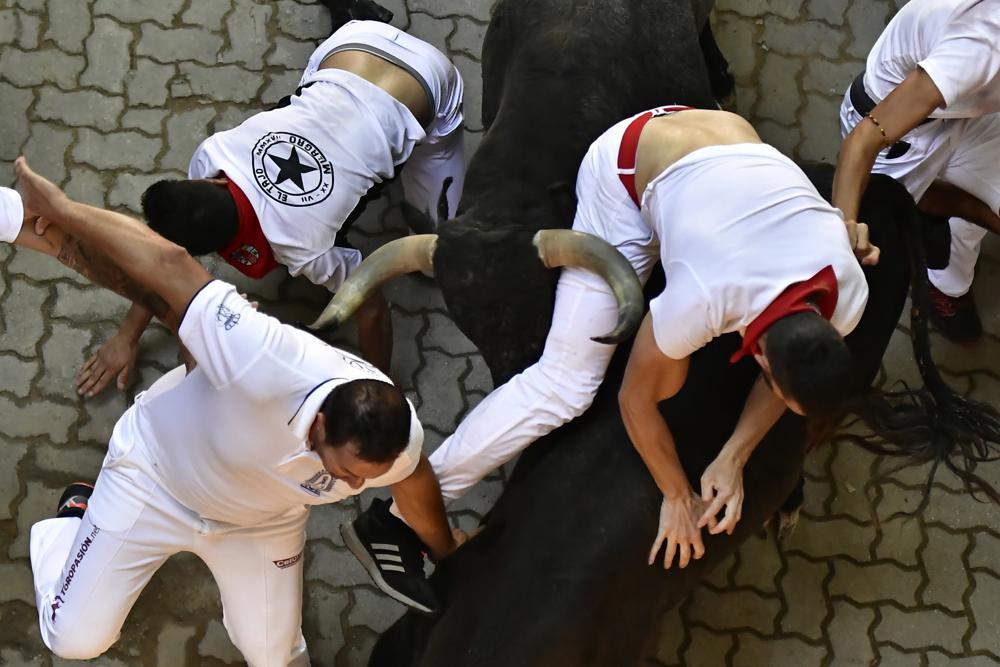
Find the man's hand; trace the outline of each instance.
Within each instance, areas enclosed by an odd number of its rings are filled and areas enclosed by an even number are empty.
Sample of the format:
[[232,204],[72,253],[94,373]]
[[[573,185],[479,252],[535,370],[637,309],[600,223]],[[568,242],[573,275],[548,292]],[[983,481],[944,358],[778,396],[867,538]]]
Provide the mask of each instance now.
[[701,531],[697,524],[701,501],[690,489],[686,496],[676,500],[663,499],[660,512],[658,533],[649,555],[648,563],[652,566],[664,541],[667,542],[664,559],[664,569],[670,569],[676,554],[679,568],[686,568],[692,557],[699,560],[705,552],[701,536]]
[[85,364],[77,377],[77,394],[90,398],[101,392],[113,378],[117,378],[116,387],[123,392],[130,383],[136,364],[138,345],[136,340],[120,333],[109,339]]
[[[722,452],[707,468],[701,478],[702,501],[708,506],[698,521],[698,528],[709,526],[710,534],[718,534],[724,531],[730,535],[741,517],[741,511],[744,495],[742,470],[744,466],[734,458]],[[725,507],[724,519],[716,524],[716,516]]]
[[17,178],[17,190],[21,197],[26,212],[33,216],[39,216],[47,218],[60,218],[60,213],[70,201],[68,197],[55,184],[36,173],[30,168],[25,158],[21,156],[15,160],[15,171]]
[[867,224],[858,222],[854,220],[847,220],[845,223],[849,237],[850,246],[853,250],[856,257],[863,266],[872,266],[877,264],[880,256],[880,249],[871,243],[869,237],[869,228]]

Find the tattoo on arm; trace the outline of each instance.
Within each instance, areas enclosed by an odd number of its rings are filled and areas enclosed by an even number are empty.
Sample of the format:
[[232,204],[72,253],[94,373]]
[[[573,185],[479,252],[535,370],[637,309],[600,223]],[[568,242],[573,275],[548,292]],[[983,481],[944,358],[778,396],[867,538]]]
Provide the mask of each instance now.
[[84,276],[92,282],[108,289],[144,307],[160,320],[165,320],[171,312],[166,302],[156,294],[142,288],[131,279],[116,265],[98,252],[88,247],[77,239],[67,236],[60,245],[57,257],[60,262]]

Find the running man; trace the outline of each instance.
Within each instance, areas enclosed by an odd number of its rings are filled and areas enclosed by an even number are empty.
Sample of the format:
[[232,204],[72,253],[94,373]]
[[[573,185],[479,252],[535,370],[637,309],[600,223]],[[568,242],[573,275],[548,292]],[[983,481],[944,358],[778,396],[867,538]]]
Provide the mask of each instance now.
[[832,200],[850,223],[854,221],[870,172],[886,174],[902,182],[924,212],[950,219],[951,243],[949,263],[945,269],[929,271],[933,322],[944,336],[959,343],[975,343],[983,332],[971,289],[981,243],[987,231],[1000,232],[1000,98],[1000,0],[910,0],[889,23],[871,50],[865,68],[845,94],[840,113],[842,131],[846,138],[839,153]]
[[[30,550],[40,628],[44,642],[58,656],[69,659],[95,658],[113,644],[133,603],[158,568],[174,553],[190,550],[206,562],[221,590],[225,627],[250,666],[309,665],[301,627],[303,553],[308,506],[340,501],[367,488],[390,486],[417,533],[439,558],[455,549],[432,470],[421,452],[423,432],[412,406],[399,389],[370,364],[257,311],[228,284],[214,279],[182,248],[166,240],[132,218],[74,202],[19,158],[15,165],[25,210],[101,252],[135,283],[158,296],[169,310],[164,320],[178,323],[178,335],[197,364],[193,369],[175,368],[138,397],[116,424],[96,486],[73,484],[61,497],[56,516],[31,527]],[[421,586],[401,596],[404,602],[426,611],[437,611],[433,593]]]

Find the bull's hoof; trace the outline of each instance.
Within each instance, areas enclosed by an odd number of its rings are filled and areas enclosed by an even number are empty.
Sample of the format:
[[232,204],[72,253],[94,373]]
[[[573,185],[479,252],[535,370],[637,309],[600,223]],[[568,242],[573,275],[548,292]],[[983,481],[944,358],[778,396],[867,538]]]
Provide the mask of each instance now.
[[791,512],[781,511],[778,512],[778,540],[783,541],[790,537],[794,531],[799,521],[801,508],[797,508]]

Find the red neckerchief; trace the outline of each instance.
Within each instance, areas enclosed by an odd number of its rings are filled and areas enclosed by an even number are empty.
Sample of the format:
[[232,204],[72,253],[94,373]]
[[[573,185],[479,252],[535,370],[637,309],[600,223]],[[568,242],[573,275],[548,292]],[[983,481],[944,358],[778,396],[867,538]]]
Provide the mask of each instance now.
[[259,279],[278,266],[270,246],[262,230],[256,213],[242,190],[231,180],[227,178],[227,187],[236,205],[238,221],[238,230],[232,241],[217,252],[228,264],[250,278]]
[[730,358],[730,363],[734,364],[746,356],[760,354],[759,339],[777,320],[794,313],[812,310],[828,320],[832,317],[837,304],[838,294],[838,284],[832,266],[828,265],[809,279],[790,285],[747,326],[742,345]]

